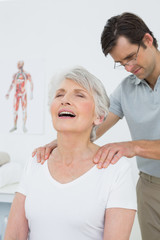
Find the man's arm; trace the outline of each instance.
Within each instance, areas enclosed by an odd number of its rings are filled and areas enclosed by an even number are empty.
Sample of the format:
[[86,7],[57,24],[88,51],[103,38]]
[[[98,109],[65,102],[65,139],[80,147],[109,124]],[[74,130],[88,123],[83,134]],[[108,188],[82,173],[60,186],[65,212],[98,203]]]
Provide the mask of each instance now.
[[17,193],[13,201],[8,219],[7,227],[6,230],[4,240],[27,240],[28,234],[28,222],[25,216],[25,207],[24,209],[25,199],[26,198],[23,194]]
[[153,159],[156,160],[160,160],[160,140],[138,140],[136,141],[132,141],[133,149],[135,149],[135,156],[139,156],[145,158]]
[[96,154],[94,160],[95,163],[98,163],[98,168],[107,167],[110,163],[114,164],[123,156],[128,157],[126,158],[131,158],[135,156],[139,156],[145,158],[153,159],[156,160],[160,160],[160,140],[135,140],[137,141],[119,142],[107,144],[100,148]]
[[107,117],[103,123],[101,124],[97,130],[96,134],[97,138],[95,139],[98,139],[100,137],[112,127],[118,122],[120,118],[118,118],[120,117],[111,112],[110,111]]
[[136,211],[135,210],[119,208],[110,208],[106,210],[105,219],[104,236],[103,240],[129,240],[130,235],[133,224]]

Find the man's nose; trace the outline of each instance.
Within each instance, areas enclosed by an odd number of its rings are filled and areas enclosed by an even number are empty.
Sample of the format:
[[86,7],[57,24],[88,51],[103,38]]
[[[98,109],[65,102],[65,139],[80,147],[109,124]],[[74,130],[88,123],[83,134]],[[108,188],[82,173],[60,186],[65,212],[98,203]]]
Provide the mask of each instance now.
[[128,72],[132,72],[134,65],[127,65],[127,64],[124,66],[126,71]]

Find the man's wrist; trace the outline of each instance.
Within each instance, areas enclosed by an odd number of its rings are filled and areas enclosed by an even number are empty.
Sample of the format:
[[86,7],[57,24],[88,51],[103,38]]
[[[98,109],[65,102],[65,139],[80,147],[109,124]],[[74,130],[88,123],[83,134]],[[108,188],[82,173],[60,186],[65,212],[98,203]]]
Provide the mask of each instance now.
[[143,140],[137,140],[133,141],[133,147],[135,154],[135,156],[143,156],[143,155],[146,150],[144,147],[145,145],[145,141]]

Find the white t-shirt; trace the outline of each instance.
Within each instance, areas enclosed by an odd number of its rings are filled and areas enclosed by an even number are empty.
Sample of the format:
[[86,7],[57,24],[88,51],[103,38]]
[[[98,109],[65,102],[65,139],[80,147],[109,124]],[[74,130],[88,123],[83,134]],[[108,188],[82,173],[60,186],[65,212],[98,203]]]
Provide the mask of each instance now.
[[31,158],[28,162],[25,168],[23,176],[17,192],[23,193],[26,197],[25,204],[25,209],[26,217],[28,220],[30,232],[29,233],[29,240],[99,240],[103,239],[104,221],[105,212],[107,208],[121,208],[136,209],[136,197],[135,188],[133,184],[130,166],[126,159],[122,158],[114,165],[110,164],[108,168],[104,169],[97,169],[96,165],[87,172],[73,181],[65,184],[62,184],[56,181],[50,174],[48,167],[47,161],[42,165],[37,162],[36,158]]

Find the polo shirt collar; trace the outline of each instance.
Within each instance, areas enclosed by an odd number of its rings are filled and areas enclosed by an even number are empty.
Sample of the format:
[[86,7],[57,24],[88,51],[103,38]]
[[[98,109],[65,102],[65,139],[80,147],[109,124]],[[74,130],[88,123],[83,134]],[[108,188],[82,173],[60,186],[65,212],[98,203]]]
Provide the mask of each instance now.
[[131,81],[132,79],[133,84],[137,85],[141,83],[143,81],[144,82],[146,80],[141,80],[134,75],[132,75],[134,74],[130,75]]
[[[132,74],[130,77],[132,78],[130,79],[134,81],[132,82],[136,85],[140,85],[139,84],[143,83],[148,85],[146,81],[144,79],[140,79],[136,77],[136,76]],[[160,79],[160,76],[157,78]],[[157,79],[157,81],[158,81],[158,80]]]

